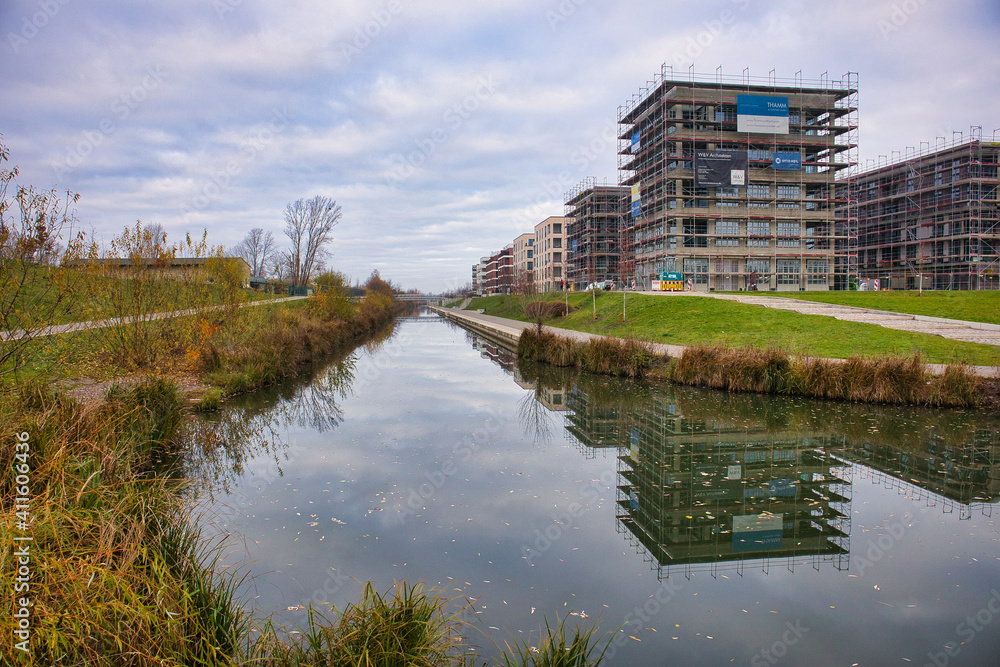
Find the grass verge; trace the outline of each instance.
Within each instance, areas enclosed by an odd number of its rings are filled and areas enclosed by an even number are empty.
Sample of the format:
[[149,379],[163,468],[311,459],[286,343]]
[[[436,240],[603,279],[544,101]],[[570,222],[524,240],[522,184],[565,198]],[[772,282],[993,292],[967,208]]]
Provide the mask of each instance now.
[[[622,320],[623,292],[599,292],[595,320],[592,294],[574,293],[567,294],[571,311],[565,318],[544,319],[546,325],[586,332],[650,342],[680,345],[720,345],[736,348],[780,349],[788,355],[845,359],[855,355],[911,358],[918,354],[925,363],[958,364],[1000,366],[1000,347],[955,341],[936,336],[888,329],[874,325],[841,321],[817,315],[806,315],[690,295],[653,296],[629,293],[624,297],[626,318]],[[523,321],[535,321],[525,315],[523,305],[514,297],[488,297],[473,300],[470,309],[484,309],[488,314]]]

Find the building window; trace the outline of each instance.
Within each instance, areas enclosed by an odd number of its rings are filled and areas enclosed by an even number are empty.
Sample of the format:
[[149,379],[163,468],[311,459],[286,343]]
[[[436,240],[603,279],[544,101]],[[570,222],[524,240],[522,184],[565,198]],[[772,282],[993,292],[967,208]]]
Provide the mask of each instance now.
[[806,266],[808,277],[808,284],[813,285],[825,285],[828,281],[827,272],[828,260],[806,260]]
[[556,248],[560,248],[562,247],[561,243],[562,239],[560,238],[554,238],[553,241],[553,247]]
[[708,284],[708,267],[709,263],[707,259],[689,258],[684,258],[683,263],[683,270],[685,274],[690,274],[694,284]]
[[722,235],[737,236],[739,233],[739,221],[731,221],[721,220],[716,222],[715,229],[717,235]]
[[782,285],[798,285],[801,264],[799,260],[792,260],[781,259],[776,260],[777,278],[777,284]]
[[777,187],[777,199],[799,199],[801,191],[799,185],[785,185],[779,184]]
[[556,234],[560,234],[562,233],[561,228],[561,223],[554,223],[553,226],[553,233]]
[[750,198],[770,198],[770,186],[767,184],[751,184],[747,186],[747,193]]
[[759,274],[770,274],[770,259],[747,259],[747,272],[756,272]]

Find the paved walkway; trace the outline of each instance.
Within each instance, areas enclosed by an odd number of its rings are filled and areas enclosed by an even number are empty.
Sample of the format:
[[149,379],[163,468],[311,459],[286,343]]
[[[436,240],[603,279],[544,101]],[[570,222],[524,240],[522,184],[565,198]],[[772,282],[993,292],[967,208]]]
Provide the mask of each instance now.
[[828,316],[840,320],[872,324],[887,328],[935,335],[959,341],[996,345],[1000,346],[1000,325],[877,310],[780,297],[771,297],[759,293],[733,294],[719,294],[708,292],[694,292],[674,293],[649,291],[641,294],[681,297],[686,296],[696,296],[726,300],[745,304],[790,311],[804,314]]
[[[134,322],[140,319],[135,317],[113,318],[105,320],[70,323],[39,328],[28,332],[21,329],[0,332],[0,341],[19,340],[27,335],[33,338],[107,327],[119,324],[126,324]],[[158,320],[190,315],[222,309],[227,306],[219,305],[201,309],[191,309],[151,314],[142,319],[146,321]],[[308,298],[304,296],[296,296],[275,299],[261,300],[241,304],[241,307],[253,307],[303,299]]]
[[[479,331],[507,341],[516,348],[517,339],[525,328],[534,327],[534,323],[526,322],[493,316],[474,311],[435,307],[431,306],[431,310],[470,329]],[[604,338],[604,336],[555,327],[545,326],[543,330],[584,343],[592,339]],[[655,343],[648,343],[655,353],[677,357],[684,353],[684,346]],[[972,372],[982,377],[1000,377],[1000,367],[980,366],[969,366]],[[923,364],[929,373],[938,375],[943,374],[947,366],[943,364]],[[786,301],[779,297],[771,297],[772,301]],[[842,362],[842,359],[831,359],[830,361]],[[649,294],[659,294],[650,291]]]

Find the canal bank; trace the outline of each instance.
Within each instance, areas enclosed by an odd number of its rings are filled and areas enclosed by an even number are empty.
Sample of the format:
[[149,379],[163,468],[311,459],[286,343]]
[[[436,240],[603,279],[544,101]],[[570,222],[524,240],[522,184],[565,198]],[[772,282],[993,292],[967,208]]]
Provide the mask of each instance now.
[[[219,418],[232,421],[234,440],[211,463],[228,467],[226,490],[199,503],[219,533],[241,536],[226,563],[246,565],[253,578],[244,588],[257,608],[288,629],[308,622],[308,607],[341,609],[358,599],[365,581],[384,591],[396,580],[421,581],[474,603],[472,640],[485,661],[513,636],[539,646],[539,628],[555,617],[615,634],[606,665],[743,664],[784,651],[787,664],[923,664],[955,637],[956,624],[988,603],[997,578],[993,508],[999,496],[997,421],[990,414],[810,401],[806,399],[704,391],[688,387],[643,383],[519,361],[504,348],[437,316],[404,320],[395,336],[318,374],[313,381],[231,403]],[[968,664],[987,664],[998,648],[998,637],[984,632],[962,649]],[[794,645],[781,643],[790,624],[801,631]],[[265,439],[255,446],[243,424],[259,429]]]
[[[431,306],[432,311],[475,332],[504,344],[516,351],[518,338],[524,329],[536,327],[534,323],[526,322],[489,315],[475,311]],[[582,343],[609,337],[583,332],[546,325],[542,330]],[[647,343],[654,353],[674,357],[681,357],[690,346],[673,345],[658,343]],[[981,378],[1000,378],[1000,367],[986,366],[967,366],[968,371]],[[934,375],[943,375],[950,366],[943,364],[929,364],[922,364],[928,372]],[[845,359],[820,359],[832,363],[844,363]]]

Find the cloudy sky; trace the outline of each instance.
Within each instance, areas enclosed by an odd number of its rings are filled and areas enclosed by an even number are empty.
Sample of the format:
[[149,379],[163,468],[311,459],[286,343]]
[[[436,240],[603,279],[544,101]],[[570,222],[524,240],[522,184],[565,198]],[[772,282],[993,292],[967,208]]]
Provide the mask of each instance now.
[[403,287],[437,291],[467,283],[473,263],[550,215],[562,214],[564,193],[588,176],[617,183],[615,130],[618,110],[667,63],[679,74],[740,75],[747,67],[751,76],[840,80],[848,72],[859,73],[860,162],[981,126],[987,139],[1000,124],[1000,7],[996,0],[837,0],[826,2],[744,0],[644,2],[629,0],[415,0],[333,1],[194,0],[0,0],[0,131],[25,184],[78,192],[80,223],[106,241],[135,220],[161,224],[173,240],[206,228],[212,244],[235,245],[252,226],[271,230],[282,240],[284,205],[317,194],[335,198],[343,207],[330,265],[362,280],[374,269]]

